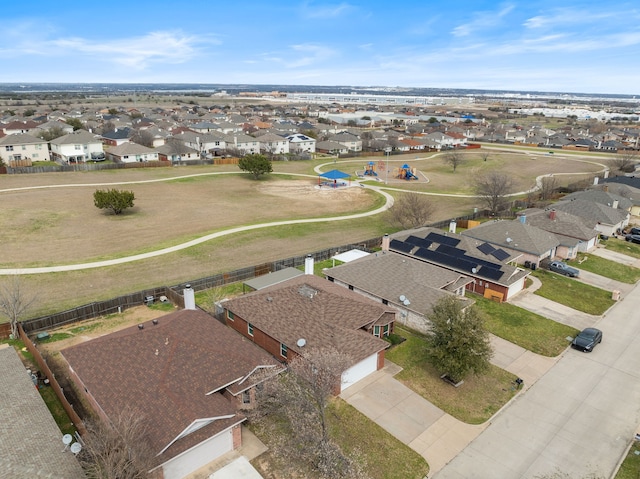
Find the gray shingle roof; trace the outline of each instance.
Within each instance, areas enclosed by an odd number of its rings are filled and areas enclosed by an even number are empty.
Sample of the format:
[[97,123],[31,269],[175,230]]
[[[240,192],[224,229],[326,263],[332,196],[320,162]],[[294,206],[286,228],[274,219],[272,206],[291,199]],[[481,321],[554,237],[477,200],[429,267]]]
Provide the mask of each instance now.
[[41,139],[29,134],[23,133],[15,133],[6,136],[0,139],[0,145],[16,145],[39,144],[46,144],[47,142]]
[[[543,209],[530,209],[523,212],[526,223],[556,235],[562,244],[567,244],[567,240],[571,244],[575,244],[577,240],[584,241],[588,241],[596,237],[598,233],[594,228],[596,223],[580,217],[563,211],[555,211],[554,215],[551,214],[553,207]],[[573,241],[569,240],[570,237]]]
[[531,225],[527,224],[523,224],[519,221],[515,221],[498,220],[496,221],[490,221],[462,232],[462,235],[470,237],[490,243],[496,246],[507,247],[514,250],[533,254],[537,256],[542,255],[559,245],[559,242],[553,234]]
[[552,206],[558,211],[563,211],[585,219],[592,222],[610,225],[617,225],[625,220],[628,214],[626,210],[616,209],[609,206],[585,199],[577,199],[568,201],[559,201]]
[[41,478],[56,479],[60,478],[79,479],[86,477],[72,453],[63,451],[62,434],[13,347],[0,344],[0,476],[10,478]]
[[371,255],[324,271],[325,275],[364,291],[382,299],[400,305],[399,296],[403,295],[411,301],[409,306],[401,306],[420,314],[425,314],[431,311],[432,307],[438,299],[450,294],[451,288],[460,288],[473,281],[470,277],[423,261],[417,260],[391,252],[385,254]]
[[68,144],[82,144],[97,143],[101,143],[100,139],[95,135],[85,130],[80,129],[75,131],[74,132],[54,139],[50,141],[50,143],[59,145]]

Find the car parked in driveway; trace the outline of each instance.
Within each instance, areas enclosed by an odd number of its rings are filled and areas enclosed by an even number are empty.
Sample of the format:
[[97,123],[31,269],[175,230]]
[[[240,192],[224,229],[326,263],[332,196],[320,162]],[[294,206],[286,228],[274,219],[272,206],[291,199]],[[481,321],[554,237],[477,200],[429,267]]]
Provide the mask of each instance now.
[[624,237],[626,241],[638,244],[640,244],[640,235],[636,234],[628,234]]
[[570,266],[563,262],[559,261],[553,261],[549,263],[549,270],[566,276],[573,277],[579,277],[579,270]]
[[571,344],[572,348],[585,352],[591,352],[597,344],[601,343],[603,334],[599,329],[593,328],[586,328],[577,335],[573,340]]

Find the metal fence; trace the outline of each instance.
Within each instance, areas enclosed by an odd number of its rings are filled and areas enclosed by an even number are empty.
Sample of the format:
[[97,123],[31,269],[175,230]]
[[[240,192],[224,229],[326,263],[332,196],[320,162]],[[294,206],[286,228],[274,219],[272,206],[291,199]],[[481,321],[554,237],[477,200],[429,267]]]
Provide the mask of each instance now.
[[[24,332],[30,334],[68,324],[102,316],[119,313],[129,308],[146,304],[147,297],[152,297],[156,300],[163,296],[179,307],[184,307],[184,299],[182,291],[187,283],[196,291],[200,291],[233,283],[244,281],[289,267],[296,267],[304,265],[307,254],[260,264],[185,282],[178,285],[156,287],[103,301],[94,302],[61,312],[21,322]],[[380,246],[382,238],[378,237],[355,244],[351,244],[325,249],[311,254],[315,261],[323,261],[337,254],[356,248],[371,252],[373,248]]]

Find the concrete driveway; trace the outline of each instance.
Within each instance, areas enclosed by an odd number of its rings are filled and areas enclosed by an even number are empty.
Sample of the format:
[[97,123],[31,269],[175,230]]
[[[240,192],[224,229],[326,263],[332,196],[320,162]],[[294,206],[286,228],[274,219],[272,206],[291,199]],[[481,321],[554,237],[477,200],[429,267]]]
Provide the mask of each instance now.
[[493,420],[491,425],[434,477],[438,479],[452,479],[493,478],[497,479],[530,478],[560,471],[575,477],[589,477],[594,474],[598,477],[610,477],[624,454],[640,422],[640,323],[635,313],[640,307],[640,288],[636,287],[595,326],[603,330],[603,342],[593,352],[587,354],[568,349],[552,369]]

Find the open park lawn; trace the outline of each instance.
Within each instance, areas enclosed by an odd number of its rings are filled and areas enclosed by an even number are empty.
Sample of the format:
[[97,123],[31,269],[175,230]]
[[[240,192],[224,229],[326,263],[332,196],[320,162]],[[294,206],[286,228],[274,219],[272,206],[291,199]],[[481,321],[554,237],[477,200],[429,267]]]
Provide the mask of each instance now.
[[464,379],[464,383],[457,388],[442,380],[439,373],[428,362],[425,340],[421,335],[397,326],[396,333],[407,340],[387,351],[386,358],[402,367],[402,371],[394,377],[399,380],[433,404],[459,420],[471,424],[480,424],[486,421],[512,398],[515,393],[514,383],[516,376],[493,365],[483,375],[471,375]]
[[[372,210],[384,204],[381,196],[364,188],[316,189],[317,177],[312,168],[325,162],[322,171],[338,168],[354,176],[373,158],[356,159],[274,163],[274,173],[256,182],[233,165],[16,175],[4,175],[0,191],[3,207],[0,211],[0,241],[3,246],[0,269],[85,263],[134,255],[173,246],[213,233],[240,226],[286,220],[340,216]],[[28,317],[33,317],[157,286],[179,284],[215,274],[346,244],[355,244],[393,231],[383,213],[358,219],[270,227],[227,235],[183,250],[129,263],[84,270],[22,276],[24,291],[38,291],[38,298]],[[600,168],[594,163],[541,157],[534,159],[523,153],[512,154],[497,152],[484,163],[476,151],[464,152],[468,161],[454,173],[443,164],[441,156],[431,154],[391,156],[391,164],[410,163],[424,173],[419,181],[391,180],[388,187],[437,193],[462,191],[468,196],[474,176],[492,169],[514,173],[518,189],[529,189],[533,184],[535,176],[552,172],[570,173],[564,179]],[[109,188],[133,191],[136,197],[133,208],[118,217],[97,209],[92,202],[95,190]],[[477,199],[466,197],[432,196],[435,207],[434,221],[460,216],[482,206]]]

